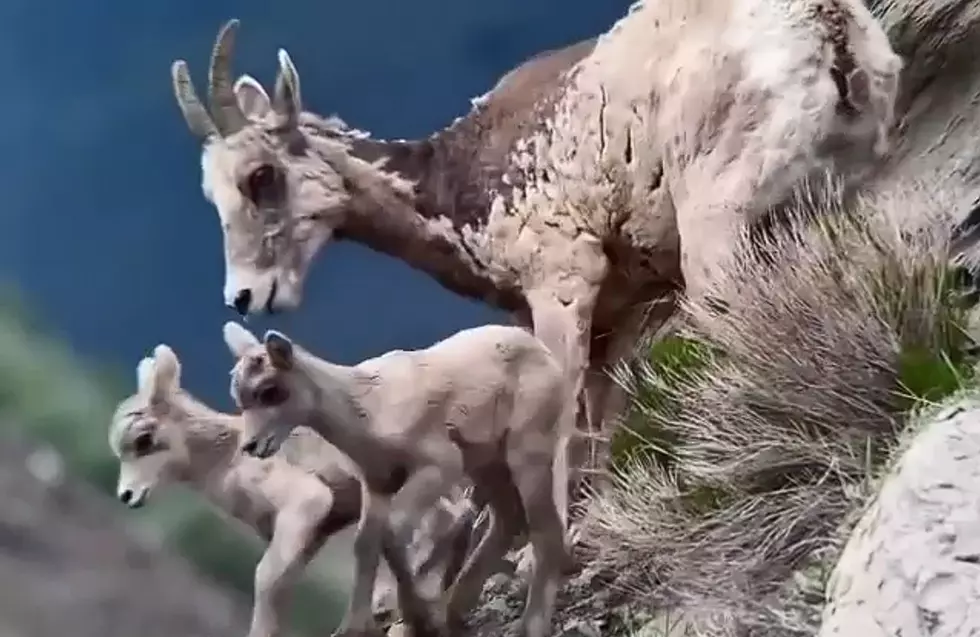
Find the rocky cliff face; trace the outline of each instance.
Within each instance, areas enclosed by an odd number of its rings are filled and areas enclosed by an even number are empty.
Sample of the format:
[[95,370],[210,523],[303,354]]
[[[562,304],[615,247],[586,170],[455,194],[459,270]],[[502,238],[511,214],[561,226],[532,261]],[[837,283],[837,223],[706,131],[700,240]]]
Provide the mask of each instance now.
[[856,526],[838,564],[830,584],[820,637],[889,637],[962,636],[980,634],[980,392],[957,399],[924,420],[921,429],[884,480],[881,490]]
[[125,531],[110,501],[87,487],[59,479],[57,467],[42,461],[30,446],[4,437],[0,443],[0,575],[0,634],[4,637],[175,637],[221,637],[246,634],[249,615],[248,600],[235,598],[200,578],[182,559],[141,543]]

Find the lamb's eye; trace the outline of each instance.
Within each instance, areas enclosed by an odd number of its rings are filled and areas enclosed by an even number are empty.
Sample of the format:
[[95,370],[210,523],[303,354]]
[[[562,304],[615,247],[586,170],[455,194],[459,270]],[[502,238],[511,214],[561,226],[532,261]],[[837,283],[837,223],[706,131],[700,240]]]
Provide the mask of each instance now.
[[256,401],[260,406],[270,407],[279,405],[285,402],[288,398],[288,391],[282,386],[275,384],[271,384],[259,388],[255,395]]
[[146,455],[153,449],[153,436],[149,433],[141,433],[133,440],[133,448],[136,455],[141,456]]
[[242,185],[241,189],[243,193],[252,203],[257,205],[263,202],[275,201],[278,197],[279,176],[276,168],[269,164],[262,164],[250,173]]

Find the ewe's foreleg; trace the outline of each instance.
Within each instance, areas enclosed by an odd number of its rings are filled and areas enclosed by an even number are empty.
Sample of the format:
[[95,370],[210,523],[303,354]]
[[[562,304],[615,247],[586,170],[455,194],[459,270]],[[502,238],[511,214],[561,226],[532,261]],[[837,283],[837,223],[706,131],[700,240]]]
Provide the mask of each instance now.
[[254,604],[249,637],[271,637],[281,634],[280,618],[284,615],[289,587],[293,585],[310,559],[317,553],[324,540],[316,537],[312,523],[307,520],[282,519],[277,523],[272,540],[256,568],[254,582]]
[[600,288],[608,267],[608,262],[597,239],[583,235],[578,238],[565,261],[547,264],[556,269],[553,276],[544,278],[528,291],[526,297],[531,313],[534,333],[552,352],[565,368],[570,402],[574,411],[572,418],[579,433],[586,432],[586,436],[574,436],[572,431],[561,432],[572,437],[568,444],[568,463],[571,469],[570,484],[566,486],[561,516],[567,522],[567,491],[579,484],[583,476],[577,469],[587,464],[591,439],[601,428],[601,422],[592,421],[585,403],[585,378],[589,363],[592,320]]

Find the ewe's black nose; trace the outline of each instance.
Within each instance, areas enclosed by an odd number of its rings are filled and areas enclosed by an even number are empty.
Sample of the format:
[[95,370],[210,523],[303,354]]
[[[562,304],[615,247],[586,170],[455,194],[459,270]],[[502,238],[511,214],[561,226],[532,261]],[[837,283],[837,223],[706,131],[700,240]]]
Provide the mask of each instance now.
[[233,307],[240,316],[246,316],[250,307],[252,295],[251,290],[246,288],[239,291],[233,301]]
[[118,497],[122,503],[127,504],[129,503],[133,496],[133,491],[128,489],[120,493]]

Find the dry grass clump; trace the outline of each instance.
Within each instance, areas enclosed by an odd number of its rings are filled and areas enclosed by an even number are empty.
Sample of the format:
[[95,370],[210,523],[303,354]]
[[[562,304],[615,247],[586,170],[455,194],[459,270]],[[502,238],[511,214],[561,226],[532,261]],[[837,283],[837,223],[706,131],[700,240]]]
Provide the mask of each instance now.
[[865,499],[872,477],[887,458],[914,404],[938,399],[958,388],[970,368],[963,355],[967,338],[961,327],[966,314],[952,288],[947,256],[952,225],[943,202],[914,189],[888,199],[860,200],[845,206],[835,192],[819,197],[803,195],[783,225],[739,254],[726,280],[717,282],[716,294],[730,303],[725,314],[695,302],[683,307],[686,328],[654,345],[650,356],[617,369],[617,379],[632,397],[632,411],[618,440],[612,489],[591,498],[584,531],[602,564],[620,572],[641,603],[687,607],[702,615],[721,617],[727,632],[737,625],[741,634],[794,635],[815,633],[825,567],[830,567],[839,549],[844,522]]

